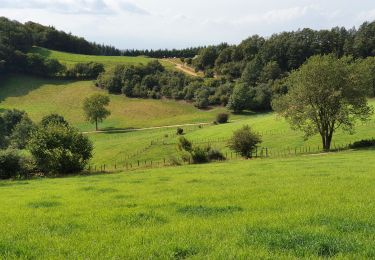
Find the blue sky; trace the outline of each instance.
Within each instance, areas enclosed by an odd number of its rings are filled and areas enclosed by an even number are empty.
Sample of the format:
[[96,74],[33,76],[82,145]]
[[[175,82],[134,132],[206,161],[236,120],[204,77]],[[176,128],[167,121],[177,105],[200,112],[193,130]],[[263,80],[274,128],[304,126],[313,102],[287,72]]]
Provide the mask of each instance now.
[[130,48],[140,49],[151,48],[178,48],[214,44],[222,42],[237,43],[253,34],[268,36],[274,33],[308,27],[315,29],[326,29],[334,26],[357,27],[363,22],[375,20],[375,0],[358,0],[354,1],[340,0],[229,0],[0,0],[0,15],[23,22],[30,20],[58,28],[100,43],[112,44],[121,49]]

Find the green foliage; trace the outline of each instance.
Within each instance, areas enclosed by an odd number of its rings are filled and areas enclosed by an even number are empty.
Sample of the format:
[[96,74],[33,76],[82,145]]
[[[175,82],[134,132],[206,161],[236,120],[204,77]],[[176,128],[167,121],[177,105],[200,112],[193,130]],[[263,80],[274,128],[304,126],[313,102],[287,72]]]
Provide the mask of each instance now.
[[218,124],[223,124],[228,122],[229,118],[229,114],[227,113],[221,113],[217,114],[215,122],[220,123]]
[[228,143],[228,147],[238,153],[242,156],[246,158],[251,158],[253,150],[257,147],[258,144],[262,142],[261,136],[253,131],[251,129],[248,125],[244,125],[241,129],[234,131],[233,135],[231,138]]
[[355,55],[364,58],[375,55],[375,22],[364,22],[360,27],[358,31],[354,40],[353,47],[353,51]]
[[0,179],[4,179],[15,178],[21,176],[25,174],[25,169],[21,155],[17,151],[13,150],[0,150]]
[[35,131],[36,127],[29,117],[25,116],[21,119],[21,120],[14,128],[10,137],[11,146],[18,149],[25,149],[30,139],[33,132]]
[[193,63],[195,67],[199,70],[203,70],[213,68],[215,64],[215,60],[217,59],[218,55],[217,49],[216,48],[211,46],[203,49],[199,51],[198,56],[198,57],[193,60]]
[[38,130],[34,132],[29,143],[28,148],[35,159],[38,169],[45,173],[54,173],[63,174],[79,172],[83,170],[92,156],[93,145],[89,139],[75,129],[61,124],[49,124],[45,127],[39,127]]
[[191,152],[192,150],[192,144],[189,140],[184,137],[179,137],[177,146],[179,151],[184,151]]
[[234,88],[232,94],[230,97],[227,107],[234,112],[237,113],[241,112],[247,108],[249,99],[248,94],[249,89],[243,84],[237,83]]
[[367,139],[363,140],[357,141],[351,144],[350,147],[351,149],[362,148],[372,147],[375,146],[375,139]]
[[69,125],[69,124],[65,119],[64,117],[58,114],[53,113],[43,117],[40,123],[43,127],[46,127],[51,124],[58,125],[60,125],[68,127]]
[[194,99],[195,100],[194,105],[198,108],[202,109],[203,108],[207,108],[209,104],[209,99],[208,99],[210,94],[209,90],[206,88],[201,88],[195,92]]
[[110,111],[106,109],[106,106],[108,106],[111,99],[107,96],[98,93],[92,95],[84,100],[83,107],[86,117],[87,120],[92,123],[95,123],[96,127],[96,130],[98,130],[98,122],[101,122],[110,115]]
[[65,75],[67,78],[80,79],[97,79],[100,74],[104,72],[104,65],[100,63],[94,62],[88,62],[86,63],[77,63],[72,67],[66,70]]
[[15,109],[11,110],[5,110],[0,116],[0,148],[7,148],[10,144],[14,148],[20,149],[24,149],[27,143],[32,132],[35,128],[34,124],[25,112]]
[[178,135],[182,135],[184,133],[184,129],[179,127],[176,129],[176,134]]
[[366,96],[368,92],[368,83],[367,74],[360,71],[355,63],[349,58],[345,57],[338,59],[332,55],[326,56],[315,56],[311,58],[298,70],[293,72],[289,77],[288,84],[289,88],[287,94],[278,98],[273,102],[273,106],[276,111],[287,119],[293,128],[302,130],[305,134],[306,138],[319,133],[322,139],[323,146],[325,150],[329,150],[334,132],[340,128],[350,133],[353,132],[356,120],[366,121],[372,113],[372,108],[368,106]]
[[178,140],[177,146],[178,150],[183,153],[181,153],[181,157],[183,161],[196,164],[205,163],[212,161],[221,161],[226,159],[222,153],[218,150],[213,148],[209,145],[203,147],[199,146],[193,146],[192,142],[187,139],[184,137],[180,137]]
[[226,158],[220,150],[216,149],[214,149],[210,147],[207,152],[207,156],[209,161],[222,161],[226,160]]
[[208,150],[210,150],[206,147],[194,146],[190,153],[192,159],[192,163],[196,164],[207,163],[209,162],[208,154]]
[[5,127],[5,135],[9,136],[12,132],[17,124],[21,122],[22,118],[24,118],[26,115],[25,111],[21,111],[16,109],[11,109],[13,110],[7,110],[2,114],[3,122],[3,123]]

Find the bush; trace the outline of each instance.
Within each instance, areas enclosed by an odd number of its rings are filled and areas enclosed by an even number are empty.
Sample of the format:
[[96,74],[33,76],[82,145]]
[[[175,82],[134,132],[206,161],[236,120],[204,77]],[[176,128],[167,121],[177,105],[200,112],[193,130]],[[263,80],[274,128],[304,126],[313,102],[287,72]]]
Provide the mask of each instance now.
[[202,163],[206,163],[215,160],[223,160],[227,159],[225,157],[219,150],[213,149],[209,145],[204,147],[197,146],[193,146],[191,142],[187,139],[184,137],[180,137],[178,141],[178,149],[181,153],[181,157],[182,161],[197,164]]
[[184,137],[180,137],[178,140],[178,149],[181,151],[186,151],[190,152],[192,149],[192,144],[189,140]]
[[222,124],[227,123],[229,118],[229,114],[225,113],[219,113],[216,117],[216,122],[220,124]]
[[207,151],[208,159],[211,161],[221,161],[226,160],[226,158],[222,153],[221,151],[214,149],[209,149],[208,153]]
[[178,129],[177,127],[176,134],[178,135],[182,135],[184,131],[183,129],[179,127]]
[[370,147],[375,146],[375,139],[371,139],[373,140],[362,140],[355,142],[349,146],[351,149],[362,148]]
[[205,163],[209,162],[208,154],[207,153],[207,149],[203,148],[198,146],[199,147],[194,147],[192,151],[191,150],[191,155],[192,163],[197,164],[201,163]]
[[24,174],[24,170],[22,158],[17,151],[13,150],[4,150],[0,151],[0,179],[5,179],[14,178]]
[[242,155],[240,156],[242,156],[246,158],[251,158],[252,154],[252,152],[257,146],[257,144],[261,143],[261,138],[257,133],[253,132],[249,126],[245,125],[240,129],[234,132],[234,133],[228,144],[229,148]]
[[56,114],[49,114],[51,115],[44,116],[41,121],[41,125],[44,127],[46,127],[50,124],[54,124],[66,126],[69,126],[69,123],[65,120],[63,116]]
[[29,141],[32,134],[32,133],[36,128],[35,124],[26,116],[24,116],[21,120],[14,128],[12,133],[10,137],[12,147],[18,149],[24,149]]
[[78,132],[78,130],[62,125],[50,124],[45,127],[41,127],[36,131],[34,133],[29,143],[29,150],[34,157],[39,170],[45,173],[59,173],[63,174],[70,173],[79,172],[83,170],[92,156],[93,147],[91,141],[85,136]]

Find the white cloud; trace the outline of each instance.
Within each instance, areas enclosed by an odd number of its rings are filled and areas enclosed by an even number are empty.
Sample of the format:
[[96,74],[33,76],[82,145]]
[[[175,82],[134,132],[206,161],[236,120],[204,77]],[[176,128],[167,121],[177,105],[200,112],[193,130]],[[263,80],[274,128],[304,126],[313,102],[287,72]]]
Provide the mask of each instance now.
[[371,9],[373,10],[370,10],[362,12],[358,15],[358,19],[364,21],[371,21],[375,19],[375,9]]
[[106,15],[113,14],[120,12],[127,12],[131,13],[144,15],[149,14],[147,11],[139,7],[133,3],[121,0],[117,1],[109,0],[55,0],[51,1],[45,0],[30,0],[26,1],[20,0],[0,0],[0,8],[15,9],[34,9],[47,10],[52,11],[57,13],[78,14],[108,14]]
[[85,37],[89,40],[103,43],[112,44],[120,48],[178,48],[201,45],[217,44],[224,41],[230,43],[237,43],[251,35],[258,34],[266,37],[278,32],[296,30],[300,28],[309,27],[313,29],[326,29],[334,26],[357,27],[366,20],[375,20],[374,0],[361,0],[360,4],[352,0],[223,0],[80,0],[0,0],[0,16],[4,16],[24,22],[33,21],[48,25]]

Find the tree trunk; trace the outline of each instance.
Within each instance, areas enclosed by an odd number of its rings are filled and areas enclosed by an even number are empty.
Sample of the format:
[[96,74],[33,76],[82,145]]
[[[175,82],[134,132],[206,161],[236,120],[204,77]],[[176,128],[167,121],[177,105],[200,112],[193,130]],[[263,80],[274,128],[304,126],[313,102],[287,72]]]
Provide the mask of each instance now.
[[324,151],[330,151],[330,149],[332,138],[333,133],[329,133],[328,131],[326,132],[324,133],[326,134],[321,135],[322,139],[322,142]]
[[98,131],[98,120],[96,118],[95,122],[96,126],[96,131]]

